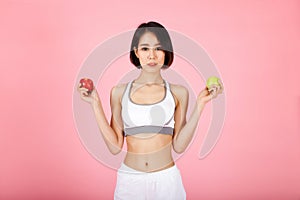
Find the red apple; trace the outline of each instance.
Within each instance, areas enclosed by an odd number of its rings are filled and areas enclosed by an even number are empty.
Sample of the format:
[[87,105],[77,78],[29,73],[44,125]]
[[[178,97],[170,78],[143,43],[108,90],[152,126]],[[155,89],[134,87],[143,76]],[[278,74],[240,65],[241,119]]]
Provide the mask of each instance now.
[[87,89],[88,89],[88,93],[91,93],[94,87],[93,82],[91,79],[86,78],[82,78],[80,81],[81,86],[79,87],[83,87]]

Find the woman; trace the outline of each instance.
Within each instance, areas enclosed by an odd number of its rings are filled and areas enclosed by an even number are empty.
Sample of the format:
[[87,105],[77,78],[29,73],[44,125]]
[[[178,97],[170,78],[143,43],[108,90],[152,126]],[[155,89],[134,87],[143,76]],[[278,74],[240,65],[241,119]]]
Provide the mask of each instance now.
[[197,97],[196,105],[188,121],[186,121],[186,115],[188,104],[188,90],[183,86],[168,83],[161,75],[161,70],[167,69],[173,63],[173,49],[169,34],[165,28],[160,24],[156,22],[142,23],[135,32],[132,41],[130,53],[130,60],[140,71],[139,76],[135,79],[126,84],[121,84],[113,87],[111,91],[111,122],[109,123],[105,116],[96,88],[89,94],[85,88],[79,86],[78,89],[81,95],[81,98],[91,104],[99,127],[106,144],[112,154],[118,154],[122,149],[125,136],[127,144],[127,153],[124,161],[118,171],[117,182],[114,197],[116,199],[128,199],[132,200],[139,199],[173,199],[186,199],[186,195],[184,187],[182,183],[180,172],[173,160],[171,152],[172,148],[178,153],[184,152],[192,138],[202,111],[208,102],[222,92],[223,88],[222,83],[211,92],[206,88],[201,91]]

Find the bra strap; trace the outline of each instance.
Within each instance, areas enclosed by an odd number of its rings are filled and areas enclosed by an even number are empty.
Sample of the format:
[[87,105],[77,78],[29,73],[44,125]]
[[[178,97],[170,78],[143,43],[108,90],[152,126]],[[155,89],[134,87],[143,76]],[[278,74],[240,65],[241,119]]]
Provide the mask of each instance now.
[[170,90],[170,86],[168,82],[169,81],[164,80],[166,85],[166,87],[169,91]]

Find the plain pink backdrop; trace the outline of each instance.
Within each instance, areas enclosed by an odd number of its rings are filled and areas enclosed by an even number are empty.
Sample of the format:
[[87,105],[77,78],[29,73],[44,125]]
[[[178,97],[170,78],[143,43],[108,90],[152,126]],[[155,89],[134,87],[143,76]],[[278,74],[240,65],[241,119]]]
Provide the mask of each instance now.
[[[233,1],[185,1],[178,3],[174,1],[91,1],[43,1],[33,0],[19,1],[0,1],[0,77],[1,93],[0,116],[0,199],[8,200],[25,199],[90,199],[112,199],[116,178],[116,172],[100,163],[89,154],[83,146],[76,131],[72,108],[72,98],[76,77],[83,61],[95,46],[114,35],[136,28],[140,23],[152,20],[156,20],[168,28],[183,33],[202,45],[211,57],[221,73],[226,91],[226,118],[221,138],[212,152],[203,160],[198,159],[199,148],[205,132],[208,110],[204,113],[199,124],[199,137],[177,162],[182,174],[188,199],[224,200],[247,199],[278,199],[291,200],[300,198],[300,91],[296,84],[300,71],[299,65],[300,39],[300,1],[259,0]],[[203,80],[199,80],[199,90],[204,87]],[[108,98],[109,93],[103,93],[103,99]],[[177,66],[182,62],[178,59]]]

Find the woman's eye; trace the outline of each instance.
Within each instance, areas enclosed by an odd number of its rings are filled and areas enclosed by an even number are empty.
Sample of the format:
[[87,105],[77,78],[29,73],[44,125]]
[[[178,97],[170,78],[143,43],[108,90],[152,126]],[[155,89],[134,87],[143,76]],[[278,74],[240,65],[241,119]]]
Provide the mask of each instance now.
[[147,51],[149,49],[146,47],[142,47],[141,50],[143,51]]
[[157,51],[161,51],[164,50],[160,47],[157,47],[156,50]]

